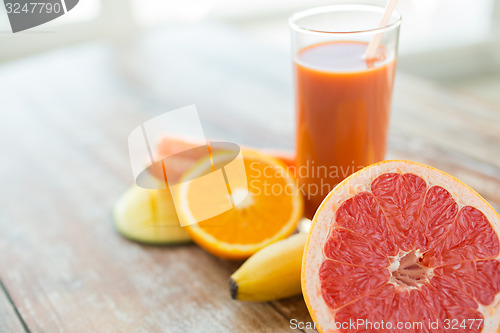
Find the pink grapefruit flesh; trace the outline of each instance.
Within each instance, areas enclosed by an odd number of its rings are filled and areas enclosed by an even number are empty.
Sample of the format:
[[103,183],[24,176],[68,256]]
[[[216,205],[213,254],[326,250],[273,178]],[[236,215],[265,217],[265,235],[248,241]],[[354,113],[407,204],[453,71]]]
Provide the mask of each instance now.
[[500,217],[488,203],[469,187],[446,173],[421,164],[405,161],[386,161],[364,169],[346,179],[327,196],[316,213],[305,249],[302,272],[302,286],[305,300],[314,321],[321,332],[498,332],[500,277],[499,247]]

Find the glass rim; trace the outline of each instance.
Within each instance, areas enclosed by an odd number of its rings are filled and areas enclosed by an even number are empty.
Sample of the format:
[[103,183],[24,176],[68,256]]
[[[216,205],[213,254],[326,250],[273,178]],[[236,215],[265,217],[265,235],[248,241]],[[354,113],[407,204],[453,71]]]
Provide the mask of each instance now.
[[336,4],[332,5],[315,7],[294,12],[289,18],[288,22],[291,29],[298,32],[320,35],[331,34],[343,35],[354,34],[366,34],[381,33],[395,28],[401,24],[402,18],[401,14],[396,10],[394,10],[393,15],[395,14],[397,18],[394,22],[382,27],[378,27],[370,29],[347,31],[335,31],[311,29],[295,23],[300,19],[317,14],[329,12],[336,10],[344,10],[353,9],[358,10],[362,9],[375,8],[384,10],[384,7],[372,4]]

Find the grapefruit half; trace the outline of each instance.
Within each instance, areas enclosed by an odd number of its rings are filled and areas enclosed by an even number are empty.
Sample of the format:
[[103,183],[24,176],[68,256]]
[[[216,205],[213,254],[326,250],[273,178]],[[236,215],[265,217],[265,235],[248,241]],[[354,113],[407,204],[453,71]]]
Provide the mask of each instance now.
[[302,287],[304,298],[312,318],[320,332],[489,332],[497,332],[499,318],[500,286],[499,237],[500,217],[484,199],[468,186],[448,174],[428,166],[408,161],[386,161],[368,167],[348,177],[327,196],[316,212],[304,253],[302,272]]

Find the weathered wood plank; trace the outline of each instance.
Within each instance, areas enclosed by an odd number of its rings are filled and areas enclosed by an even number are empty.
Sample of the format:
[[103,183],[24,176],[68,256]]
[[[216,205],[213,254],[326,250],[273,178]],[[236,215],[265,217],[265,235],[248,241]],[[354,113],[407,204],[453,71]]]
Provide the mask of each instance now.
[[306,333],[314,333],[318,331],[314,329],[315,324],[312,320],[308,312],[306,305],[302,296],[297,296],[288,299],[276,301],[272,302],[272,303],[278,310],[282,314],[289,319],[289,324],[292,329],[300,330]]
[[500,170],[500,106],[495,106],[489,103],[485,103],[448,90],[433,83],[400,74],[398,79],[394,93],[394,105],[392,119],[392,133],[405,133],[409,140],[425,145],[435,146],[446,152],[463,156],[469,159]]
[[24,333],[28,331],[25,328],[23,323],[19,317],[16,311],[17,311],[12,303],[8,294],[0,281],[0,332],[4,333]]

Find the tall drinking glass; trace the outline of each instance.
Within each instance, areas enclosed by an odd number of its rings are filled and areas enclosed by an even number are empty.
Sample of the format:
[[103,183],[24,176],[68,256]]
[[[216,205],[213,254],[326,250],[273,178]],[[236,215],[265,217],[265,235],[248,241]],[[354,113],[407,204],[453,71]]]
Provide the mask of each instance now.
[[[299,185],[306,198],[306,216],[311,218],[326,195],[340,182],[352,173],[366,166],[385,158],[393,85],[397,54],[399,30],[401,18],[397,12],[393,12],[389,25],[378,28],[385,7],[374,5],[348,3],[315,8],[295,13],[289,20],[292,36],[292,50],[295,80],[296,112],[296,173],[299,179]],[[374,58],[366,60],[364,54],[370,41],[377,36],[381,41]]]

